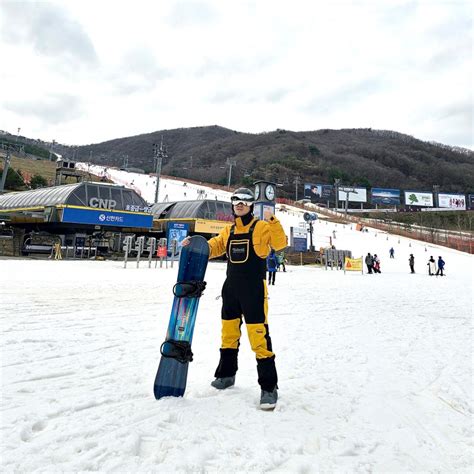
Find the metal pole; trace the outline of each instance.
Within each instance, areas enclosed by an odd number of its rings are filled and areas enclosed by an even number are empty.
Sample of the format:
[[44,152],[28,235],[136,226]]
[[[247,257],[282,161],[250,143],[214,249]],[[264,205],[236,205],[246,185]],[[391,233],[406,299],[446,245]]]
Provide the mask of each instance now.
[[295,201],[298,201],[298,188],[300,177],[298,176],[296,176],[294,181],[295,187]]
[[163,158],[166,158],[167,156],[165,149],[163,145],[163,135],[161,138],[161,142],[159,146],[157,144],[153,144],[154,156],[155,161],[156,159],[156,170],[155,168],[156,176],[156,183],[155,198],[154,202],[157,203],[159,196],[159,184],[162,164]]
[[229,172],[227,188],[230,189],[231,181],[232,167],[236,165],[236,161],[234,160],[230,160],[230,158],[227,162],[227,163],[229,166]]
[[439,195],[440,185],[433,185],[434,203],[433,203],[435,208],[439,208]]
[[228,189],[230,189],[231,180],[232,168],[233,165],[231,161],[229,164],[229,172],[228,185]]
[[338,197],[339,190],[339,186],[340,180],[339,178],[335,178],[335,208],[336,212],[338,208],[339,196]]
[[0,183],[0,191],[1,193],[4,189],[5,184],[9,167],[11,158],[10,154],[10,150],[7,149],[4,165],[4,167]]
[[156,160],[156,166],[155,170],[156,176],[156,185],[154,203],[158,203],[159,195],[159,184],[161,171],[162,161],[162,157],[157,154],[155,158]]

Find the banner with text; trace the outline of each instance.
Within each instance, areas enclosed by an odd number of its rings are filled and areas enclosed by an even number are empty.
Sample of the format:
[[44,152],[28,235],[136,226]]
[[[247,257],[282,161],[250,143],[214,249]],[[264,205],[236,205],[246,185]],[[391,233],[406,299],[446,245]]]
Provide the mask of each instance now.
[[412,191],[405,191],[405,204],[411,206],[418,206],[433,207],[433,193],[428,193]]
[[312,203],[325,202],[332,199],[334,191],[332,190],[334,189],[332,185],[317,184],[311,183],[304,183],[304,198],[309,199]]
[[307,229],[302,227],[290,227],[290,246],[297,252],[307,252]]
[[358,258],[354,259],[347,257],[345,258],[344,267],[345,271],[355,271],[362,272],[363,264],[362,258]]
[[447,194],[441,193],[438,195],[439,207],[442,208],[447,208],[461,210],[466,210],[466,199],[465,195],[461,194]]

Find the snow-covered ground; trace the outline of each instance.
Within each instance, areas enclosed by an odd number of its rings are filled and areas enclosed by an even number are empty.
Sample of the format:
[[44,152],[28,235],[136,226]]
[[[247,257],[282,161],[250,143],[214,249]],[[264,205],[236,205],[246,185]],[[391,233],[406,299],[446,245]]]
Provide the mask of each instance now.
[[[193,344],[195,357],[190,367],[185,398],[154,400],[152,386],[159,359],[159,348],[166,332],[177,269],[151,268],[143,261],[139,269],[130,261],[126,270],[121,262],[0,259],[2,342],[2,471],[7,472],[269,472],[292,473],[333,472],[471,472],[473,464],[472,307],[473,281],[472,256],[371,230],[367,233],[321,220],[315,223],[316,241],[325,241],[336,230],[336,248],[352,250],[355,256],[376,253],[381,257],[382,275],[367,275],[310,267],[291,266],[276,275],[276,285],[269,288],[270,327],[279,375],[280,399],[275,412],[260,412],[255,359],[243,332],[236,386],[220,393],[210,386],[219,355],[220,333],[220,289],[225,277],[225,263],[210,262],[206,277],[208,286],[200,304]],[[447,277],[428,277],[426,264],[430,255],[444,256]],[[301,212],[277,213],[287,227],[301,222]],[[408,255],[414,253],[416,274],[409,274]],[[389,247],[395,247],[395,259],[388,259]],[[168,191],[174,186],[170,180],[162,181]]]
[[[76,166],[79,170],[87,171],[94,175],[100,176],[104,176],[115,183],[122,185],[135,190],[139,194],[149,203],[154,203],[156,187],[156,177],[145,174],[134,173],[130,173],[114,168],[105,168],[102,166],[84,163],[77,163]],[[191,183],[178,179],[165,179],[161,178],[159,189],[159,201],[197,200],[200,195],[197,191],[204,190],[206,199],[228,199],[231,193]]]

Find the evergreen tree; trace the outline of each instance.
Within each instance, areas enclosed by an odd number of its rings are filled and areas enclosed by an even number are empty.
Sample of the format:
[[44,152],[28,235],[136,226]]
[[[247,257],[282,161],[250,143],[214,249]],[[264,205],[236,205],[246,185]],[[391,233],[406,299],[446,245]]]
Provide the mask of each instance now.
[[31,188],[34,189],[40,188],[47,187],[48,183],[46,179],[43,176],[35,174],[31,179],[30,184]]

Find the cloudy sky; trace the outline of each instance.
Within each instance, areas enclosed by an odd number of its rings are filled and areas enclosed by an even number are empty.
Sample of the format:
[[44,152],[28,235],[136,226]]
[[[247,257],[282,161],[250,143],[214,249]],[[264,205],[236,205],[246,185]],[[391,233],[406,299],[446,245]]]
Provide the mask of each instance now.
[[77,145],[172,128],[208,125],[218,125],[240,131],[256,133],[282,128],[299,131],[306,130],[368,127],[394,130],[426,140],[473,148],[472,103],[472,36],[473,8],[470,0],[420,1],[390,0],[357,1],[279,0],[232,1],[212,0],[109,1],[105,0],[19,1],[0,0],[0,55],[2,62],[0,77],[0,129],[16,134],[19,126],[22,135]]

